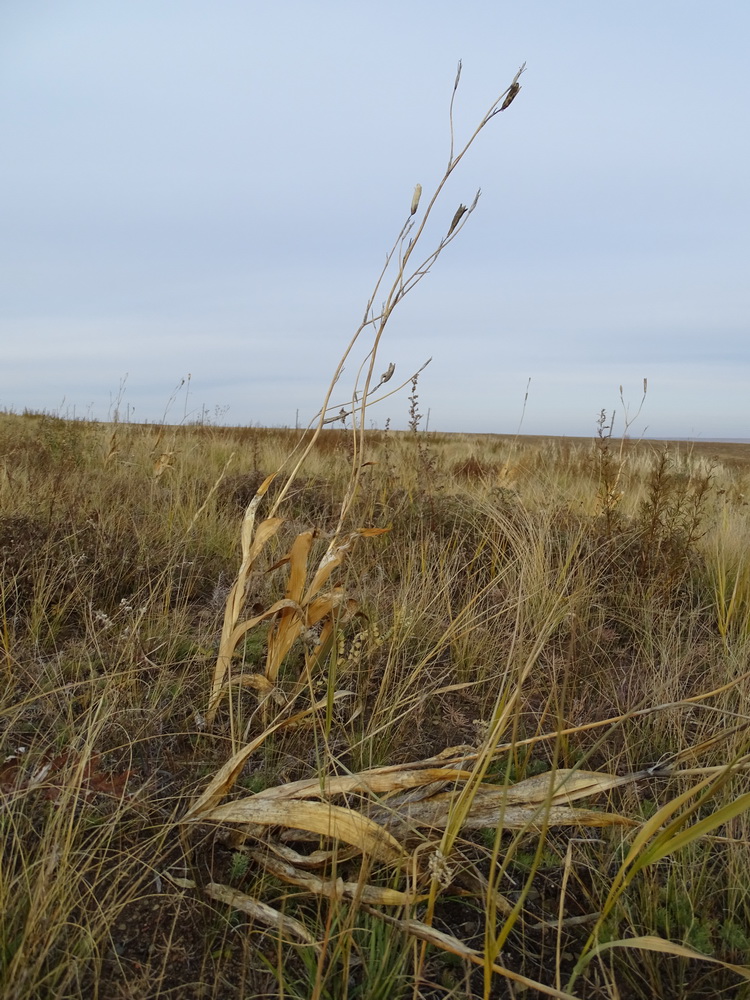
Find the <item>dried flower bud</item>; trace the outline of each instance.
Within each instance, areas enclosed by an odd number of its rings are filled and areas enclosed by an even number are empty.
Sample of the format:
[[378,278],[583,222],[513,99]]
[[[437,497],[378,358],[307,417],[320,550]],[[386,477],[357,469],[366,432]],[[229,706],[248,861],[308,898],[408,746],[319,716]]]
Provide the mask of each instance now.
[[521,88],[519,84],[516,82],[511,85],[508,91],[507,95],[499,111],[505,111],[510,105],[517,95]]
[[413,216],[417,212],[422,192],[422,188],[421,184],[416,184],[411,204],[410,214]]
[[457,73],[455,78],[453,91],[455,92],[458,87],[461,75],[462,69],[462,60],[458,60]]
[[453,232],[459,223],[464,214],[467,212],[467,207],[461,203],[454,216],[448,231],[448,236],[450,236]]
[[395,363],[390,363],[386,371],[381,375],[380,380],[380,384],[383,384],[389,381],[393,375],[395,371]]

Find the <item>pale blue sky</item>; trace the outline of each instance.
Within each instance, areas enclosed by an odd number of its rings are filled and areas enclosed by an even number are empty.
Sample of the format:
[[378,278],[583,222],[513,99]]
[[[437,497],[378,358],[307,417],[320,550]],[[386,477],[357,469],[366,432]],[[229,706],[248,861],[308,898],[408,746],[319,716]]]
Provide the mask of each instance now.
[[[590,434],[601,407],[620,409],[618,385],[636,409],[644,375],[650,391],[635,432],[656,436],[750,437],[750,3],[682,0],[474,2],[257,2],[189,0],[5,0],[0,7],[0,331],[0,408],[31,408],[105,417],[127,372],[124,400],[135,420],[160,419],[175,386],[190,372],[189,412],[205,408],[229,423],[288,424],[314,415],[339,354],[361,318],[373,280],[408,211],[415,182],[429,189],[441,176],[448,154],[447,111],[457,60],[464,60],[456,107],[457,138],[466,137],[524,60],[523,89],[511,108],[494,120],[449,183],[435,236],[480,186],[483,197],[463,231],[395,316],[379,357],[404,378],[432,355],[419,395],[432,429],[509,432],[518,425],[528,377],[532,379],[524,426],[528,433]],[[406,394],[370,411],[370,421],[406,424]],[[342,379],[340,396],[347,396],[354,363]],[[181,395],[170,415],[180,420],[186,403]]]

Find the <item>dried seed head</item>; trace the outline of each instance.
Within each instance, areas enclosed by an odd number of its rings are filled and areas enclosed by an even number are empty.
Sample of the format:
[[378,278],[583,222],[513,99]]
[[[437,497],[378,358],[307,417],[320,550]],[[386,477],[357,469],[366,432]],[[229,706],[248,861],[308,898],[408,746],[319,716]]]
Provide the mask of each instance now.
[[422,192],[422,188],[421,184],[416,184],[411,204],[410,214],[413,216],[417,212]]
[[462,69],[462,60],[458,60],[457,73],[455,78],[453,91],[455,92],[458,87],[461,75]]
[[310,650],[316,649],[320,642],[320,637],[319,630],[313,627],[303,631],[300,636],[303,645]]
[[647,385],[648,381],[646,377],[644,377],[643,380],[643,394],[646,395],[647,393]]
[[428,857],[428,868],[431,878],[438,882],[441,888],[445,890],[450,886],[455,877],[455,872],[448,860],[438,848],[435,852]]
[[521,88],[519,84],[515,81],[511,86],[499,111],[505,111],[510,105],[517,95]]
[[390,363],[386,371],[381,375],[380,380],[381,385],[389,381],[393,375],[395,371],[395,363]]
[[456,228],[459,223],[461,219],[467,211],[467,207],[461,203],[454,216],[448,231],[448,236],[450,236]]

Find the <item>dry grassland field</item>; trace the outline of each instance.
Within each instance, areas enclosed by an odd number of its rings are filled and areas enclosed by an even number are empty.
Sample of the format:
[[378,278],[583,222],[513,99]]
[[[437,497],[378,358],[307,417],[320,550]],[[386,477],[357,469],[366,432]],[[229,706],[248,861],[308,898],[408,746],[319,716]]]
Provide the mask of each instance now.
[[[462,148],[455,147],[451,99],[449,164],[441,181],[421,203],[421,185],[308,431],[208,426],[75,421],[44,413],[0,412],[0,914],[0,995],[11,1000],[251,1000],[485,1000],[545,997],[615,1000],[750,998],[750,445],[666,443],[613,438],[604,412],[590,440],[430,433],[422,429],[417,372],[392,389],[393,363],[380,375],[378,352],[390,316],[462,230],[480,198],[443,214],[452,221],[427,251],[421,237],[447,180],[482,130],[516,99],[522,67]],[[402,389],[409,430],[371,430],[370,407]],[[355,385],[339,385],[345,362]]]
[[2,646],[0,964],[4,998],[200,998],[747,997],[750,925],[750,657],[750,446],[511,437],[372,431],[352,490],[359,439],[345,429],[323,428],[297,475],[275,474],[300,442],[295,431],[68,421],[46,414],[0,416],[0,641]]

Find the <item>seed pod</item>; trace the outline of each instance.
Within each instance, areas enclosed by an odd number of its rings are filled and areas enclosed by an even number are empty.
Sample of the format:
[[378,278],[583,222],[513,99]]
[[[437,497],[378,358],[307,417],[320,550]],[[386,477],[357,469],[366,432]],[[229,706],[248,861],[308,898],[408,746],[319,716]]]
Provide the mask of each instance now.
[[390,380],[393,375],[395,371],[395,363],[391,362],[388,367],[386,371],[381,375],[380,380],[380,384],[383,384]]
[[462,62],[459,58],[457,69],[457,73],[455,79],[453,91],[455,92],[457,90],[459,83],[462,70]]
[[411,204],[410,214],[413,216],[417,212],[422,192],[422,188],[421,184],[416,184]]
[[467,212],[467,207],[461,203],[454,216],[448,231],[448,236],[450,236],[453,232],[459,223],[464,214]]
[[517,82],[512,84],[502,105],[500,111],[506,110],[510,105],[517,95],[520,89],[520,86]]

